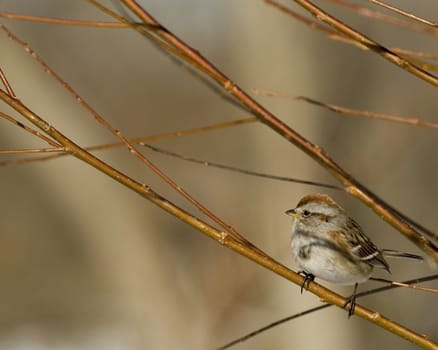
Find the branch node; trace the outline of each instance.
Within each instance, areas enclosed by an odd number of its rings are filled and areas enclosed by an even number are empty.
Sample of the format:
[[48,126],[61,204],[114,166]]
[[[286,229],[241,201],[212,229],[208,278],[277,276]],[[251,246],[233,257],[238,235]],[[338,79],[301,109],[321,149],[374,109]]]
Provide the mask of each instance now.
[[229,234],[225,232],[221,232],[220,234],[219,243],[223,245],[225,245],[225,241]]

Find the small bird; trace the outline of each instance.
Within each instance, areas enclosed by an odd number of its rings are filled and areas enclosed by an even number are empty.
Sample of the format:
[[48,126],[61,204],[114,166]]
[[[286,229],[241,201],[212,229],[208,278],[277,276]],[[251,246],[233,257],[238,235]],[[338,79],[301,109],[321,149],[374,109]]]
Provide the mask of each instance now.
[[345,304],[344,308],[350,303],[348,316],[353,316],[356,303],[356,293],[358,284],[367,281],[370,277],[374,267],[384,268],[390,274],[390,268],[384,257],[399,257],[423,261],[422,257],[412,254],[391,250],[380,250],[363,231],[357,222],[348,216],[345,210],[326,194],[311,194],[302,198],[294,209],[285,212],[293,218],[291,241],[292,255],[301,268],[305,278],[301,287],[301,292],[317,277],[329,282],[346,285],[354,285],[354,291]]

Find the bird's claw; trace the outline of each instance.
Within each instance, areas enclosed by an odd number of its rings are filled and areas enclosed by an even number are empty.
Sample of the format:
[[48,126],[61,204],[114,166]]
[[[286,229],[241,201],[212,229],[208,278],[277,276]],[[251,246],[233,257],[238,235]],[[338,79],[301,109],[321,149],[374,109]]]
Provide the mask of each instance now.
[[301,294],[302,294],[304,289],[308,289],[310,282],[314,281],[315,277],[314,275],[305,271],[300,271],[297,273],[304,276],[304,279],[302,283],[301,284]]
[[356,295],[354,294],[347,298],[347,299],[346,303],[343,306],[344,310],[349,304],[348,314],[348,318],[349,318],[353,315],[354,315],[356,304]]
[[356,304],[356,295],[358,284],[357,282],[354,287],[354,289],[353,294],[349,297],[348,297],[346,302],[343,306],[343,308],[346,308],[348,304],[349,306],[348,314],[348,318],[349,318],[353,315],[354,315]]

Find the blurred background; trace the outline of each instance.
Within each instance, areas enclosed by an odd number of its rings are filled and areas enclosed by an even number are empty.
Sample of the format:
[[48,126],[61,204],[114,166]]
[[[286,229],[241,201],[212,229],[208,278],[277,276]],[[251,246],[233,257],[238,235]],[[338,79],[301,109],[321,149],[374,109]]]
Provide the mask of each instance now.
[[[77,159],[65,157],[56,160],[2,167],[0,186],[1,231],[0,238],[0,349],[212,349],[276,320],[321,304],[310,292],[300,295],[298,287],[223,247]],[[303,95],[338,105],[438,122],[436,89],[371,53],[328,38],[259,0],[138,1],[167,28],[195,48],[244,89],[273,89],[292,95]],[[244,111],[230,105],[132,30],[65,26],[1,19],[1,23],[33,48],[41,57],[110,123],[128,137],[147,136],[218,123],[248,116]],[[437,230],[438,167],[436,130],[343,116],[300,102],[257,95],[257,100],[302,135],[325,149],[339,164],[392,205],[432,230]],[[416,247],[357,200],[341,192],[309,186],[250,177],[171,158],[145,149],[143,153],[204,205],[277,260],[294,269],[289,250],[290,217],[284,215],[303,195],[314,192],[327,192],[345,207],[379,246],[422,254]],[[335,184],[334,179],[313,160],[263,125],[254,123],[213,132],[158,142],[157,146],[189,156],[262,172]],[[21,48],[0,31],[0,64],[19,99],[67,136],[83,147],[116,141]],[[235,349],[297,348],[320,349],[413,349],[417,347],[355,316],[348,321],[346,313],[334,307],[279,326],[239,345]],[[361,299],[359,303],[379,312],[420,333],[438,340],[437,299],[433,294],[404,288]],[[437,54],[436,36],[413,32],[365,17],[323,0],[318,4],[347,23],[385,45]],[[30,1],[0,0],[0,11],[42,16],[88,20],[112,20],[85,1],[49,0]],[[196,215],[201,215],[123,148],[100,153],[96,155]],[[46,147],[42,142],[3,120],[0,129],[0,149]],[[427,264],[391,260],[392,276],[376,270],[375,276],[401,281],[434,273]],[[438,16],[436,0],[409,3],[399,0],[391,3],[434,21]],[[345,296],[351,294],[351,288],[327,285]],[[2,103],[0,110],[22,119]],[[360,290],[381,286],[368,281]],[[304,13],[292,2],[283,2],[299,13]],[[1,160],[19,159],[21,156],[2,156]],[[102,2],[118,11],[113,2]],[[427,284],[437,289],[437,282]]]

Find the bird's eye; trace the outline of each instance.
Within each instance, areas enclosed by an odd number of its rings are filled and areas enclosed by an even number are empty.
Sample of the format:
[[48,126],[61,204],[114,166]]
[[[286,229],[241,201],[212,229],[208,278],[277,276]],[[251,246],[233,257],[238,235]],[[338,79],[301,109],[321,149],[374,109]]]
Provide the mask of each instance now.
[[309,217],[311,214],[312,213],[308,210],[304,210],[302,214],[303,214],[303,217]]

